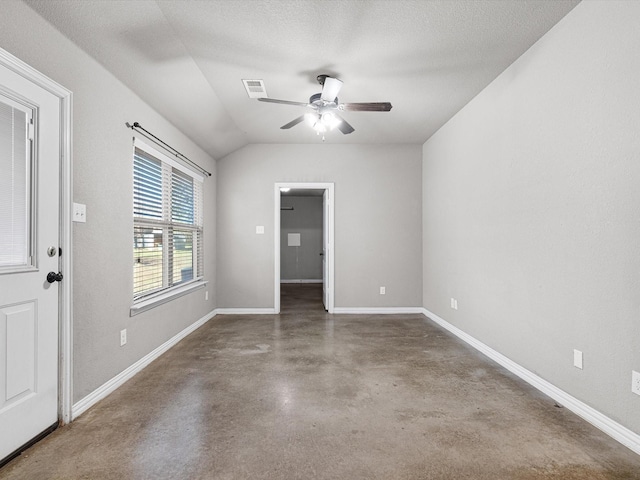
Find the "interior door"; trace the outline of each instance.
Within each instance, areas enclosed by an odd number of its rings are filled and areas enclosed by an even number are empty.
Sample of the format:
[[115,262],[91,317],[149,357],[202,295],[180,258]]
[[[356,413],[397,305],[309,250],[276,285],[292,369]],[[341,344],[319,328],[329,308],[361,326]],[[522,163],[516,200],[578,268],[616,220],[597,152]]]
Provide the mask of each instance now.
[[0,461],[58,422],[59,306],[59,269],[60,103],[57,97],[6,67],[0,65]]
[[323,282],[323,302],[325,310],[329,310],[329,302],[328,298],[329,292],[328,257],[330,253],[329,250],[329,207],[328,190],[325,190],[323,194],[323,237],[322,260]]

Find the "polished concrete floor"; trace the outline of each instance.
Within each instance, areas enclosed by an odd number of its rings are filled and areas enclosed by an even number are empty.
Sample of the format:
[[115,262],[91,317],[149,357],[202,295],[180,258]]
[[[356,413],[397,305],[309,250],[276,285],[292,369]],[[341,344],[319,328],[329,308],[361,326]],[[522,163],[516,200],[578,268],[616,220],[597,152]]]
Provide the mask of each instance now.
[[323,312],[318,285],[287,285],[283,287],[282,314],[255,316],[218,315],[68,427],[61,428],[0,470],[2,479],[401,479],[590,479],[640,479],[640,457],[572,414],[419,315],[328,315]]

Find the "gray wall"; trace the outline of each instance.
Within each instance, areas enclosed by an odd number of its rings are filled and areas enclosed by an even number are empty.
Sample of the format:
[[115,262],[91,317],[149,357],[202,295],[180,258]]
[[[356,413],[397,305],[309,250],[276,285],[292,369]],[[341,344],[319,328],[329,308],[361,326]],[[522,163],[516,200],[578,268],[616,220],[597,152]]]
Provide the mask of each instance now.
[[[293,207],[294,210],[281,210],[281,237],[280,244],[281,272],[280,276],[281,280],[322,280],[323,276],[322,267],[322,259],[321,255],[323,244],[323,197],[282,195],[281,200],[282,207]],[[288,233],[299,233],[301,240],[299,247],[288,247]]]
[[[87,204],[87,224],[73,224],[74,304],[73,402],[77,401],[119,373],[214,308],[215,274],[215,176],[205,181],[205,276],[209,283],[210,300],[206,303],[202,289],[132,318],[128,314],[132,301],[132,131],[125,127],[125,122],[137,121],[210,171],[215,172],[215,162],[167,121],[161,117],[100,65],[59,33],[21,2],[3,1],[0,19],[0,46],[73,92],[73,179],[74,201]],[[123,347],[119,347],[119,330],[128,329],[128,344]]]
[[[640,89],[637,82],[640,77],[640,2],[581,2],[577,7],[440,130],[423,146],[423,201],[424,307],[564,390],[640,434],[640,397],[630,392],[632,368],[640,372],[640,187]],[[573,368],[573,348],[584,352],[584,370]],[[450,297],[458,298],[459,310],[450,310]]]
[[[326,143],[302,145],[249,145],[218,161],[218,258],[217,279],[219,307],[274,308],[274,182],[335,182],[335,307],[421,306],[422,289],[421,204],[421,146],[414,145],[331,145],[329,138]],[[254,228],[259,225],[265,226],[265,235],[256,235]],[[387,287],[387,295],[380,296],[378,288],[383,285]]]

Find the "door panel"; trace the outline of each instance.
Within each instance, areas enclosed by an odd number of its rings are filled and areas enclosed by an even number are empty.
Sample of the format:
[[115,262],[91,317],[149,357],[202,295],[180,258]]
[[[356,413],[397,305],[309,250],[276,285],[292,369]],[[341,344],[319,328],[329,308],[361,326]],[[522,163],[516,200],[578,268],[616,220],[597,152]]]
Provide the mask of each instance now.
[[26,302],[26,303],[0,309],[0,338],[0,345],[4,346],[6,353],[0,360],[0,369],[6,372],[6,381],[0,388],[6,390],[0,397],[4,401],[0,405],[0,410],[4,410],[16,402],[35,392],[36,342],[35,333],[37,329],[36,325],[35,302]]
[[[60,99],[6,67],[0,65],[0,127],[0,177],[3,183],[0,198],[0,244],[14,253],[0,260],[0,461],[46,430],[58,421],[58,403],[59,285],[46,280],[47,272],[59,272],[60,154]],[[47,253],[48,247],[53,247],[51,257]],[[26,114],[24,121],[21,112]]]

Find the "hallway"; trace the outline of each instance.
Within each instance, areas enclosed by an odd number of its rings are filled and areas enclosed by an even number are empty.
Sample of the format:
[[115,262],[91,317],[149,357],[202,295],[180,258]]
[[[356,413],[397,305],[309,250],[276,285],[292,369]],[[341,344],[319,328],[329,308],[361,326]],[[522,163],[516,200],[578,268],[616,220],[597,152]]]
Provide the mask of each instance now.
[[640,479],[640,457],[566,410],[464,344],[421,315],[327,315],[322,307],[320,285],[284,285],[281,315],[218,315],[69,426],[63,427],[0,470],[2,479],[492,479]]

